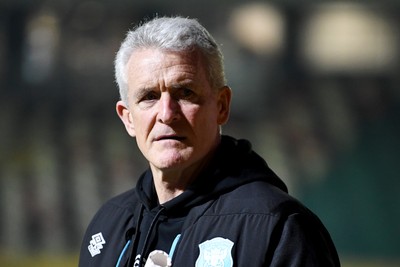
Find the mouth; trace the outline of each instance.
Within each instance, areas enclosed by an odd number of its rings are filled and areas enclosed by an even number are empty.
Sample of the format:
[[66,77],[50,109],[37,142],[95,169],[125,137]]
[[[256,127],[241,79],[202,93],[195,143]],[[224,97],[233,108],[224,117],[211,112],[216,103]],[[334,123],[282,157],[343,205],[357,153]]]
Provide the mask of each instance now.
[[163,135],[158,137],[154,140],[158,141],[169,140],[182,141],[186,139],[186,138],[181,136],[175,135]]

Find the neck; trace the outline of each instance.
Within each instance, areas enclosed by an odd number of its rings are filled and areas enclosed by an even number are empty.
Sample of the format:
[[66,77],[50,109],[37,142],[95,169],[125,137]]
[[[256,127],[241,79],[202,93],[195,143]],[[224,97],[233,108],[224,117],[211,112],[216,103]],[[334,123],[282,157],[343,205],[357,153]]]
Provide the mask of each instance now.
[[198,162],[186,168],[179,168],[171,170],[165,170],[159,169],[154,166],[151,166],[152,173],[156,191],[160,205],[178,196],[184,192],[188,186],[196,180],[202,170],[203,171],[205,169],[214,153],[215,147],[208,155]]
[[164,182],[158,183],[157,183],[155,179],[155,185],[158,198],[160,204],[163,204],[176,197],[183,193],[185,190],[184,188],[172,187],[169,184]]
[[185,171],[179,170],[180,171],[175,170],[171,171],[171,170],[168,171],[151,168],[152,170],[155,187],[160,205],[178,196],[185,191],[188,186],[196,179],[201,171],[205,166],[209,160],[201,160],[203,161],[191,167],[184,170]]

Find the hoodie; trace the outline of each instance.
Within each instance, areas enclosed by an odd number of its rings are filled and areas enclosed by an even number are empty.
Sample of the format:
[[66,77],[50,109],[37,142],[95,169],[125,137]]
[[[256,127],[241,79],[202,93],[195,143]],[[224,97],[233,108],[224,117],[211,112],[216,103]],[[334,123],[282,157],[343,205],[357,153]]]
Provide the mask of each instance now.
[[108,201],[97,213],[90,224],[84,237],[80,258],[79,267],[96,266],[143,266],[150,252],[157,249],[167,252],[172,259],[172,266],[333,266],[340,266],[337,253],[329,234],[319,219],[298,201],[289,196],[285,185],[260,156],[253,151],[249,142],[245,140],[237,140],[228,136],[222,136],[221,142],[208,166],[188,188],[179,196],[161,205],[158,202],[152,175],[149,169],[142,174],[135,188]]

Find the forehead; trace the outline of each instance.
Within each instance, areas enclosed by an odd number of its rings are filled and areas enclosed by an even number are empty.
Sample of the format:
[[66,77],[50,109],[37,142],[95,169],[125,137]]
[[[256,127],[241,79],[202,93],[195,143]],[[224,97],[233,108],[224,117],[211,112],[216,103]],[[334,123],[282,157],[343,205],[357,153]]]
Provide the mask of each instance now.
[[165,81],[177,79],[187,79],[195,81],[202,80],[207,80],[205,59],[203,55],[197,51],[183,52],[165,51],[154,48],[142,48],[144,49],[135,50],[132,54],[127,65],[128,83],[138,85],[144,83],[158,83],[161,79]]

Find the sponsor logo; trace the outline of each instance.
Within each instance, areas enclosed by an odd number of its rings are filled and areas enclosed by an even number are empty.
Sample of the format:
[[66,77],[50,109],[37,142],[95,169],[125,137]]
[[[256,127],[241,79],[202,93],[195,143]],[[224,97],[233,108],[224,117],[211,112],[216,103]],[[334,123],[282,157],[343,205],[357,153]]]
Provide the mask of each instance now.
[[133,267],[138,267],[140,263],[141,259],[141,255],[139,253],[135,258],[134,264]]
[[200,254],[197,260],[196,259],[195,267],[233,267],[233,261],[231,253],[234,244],[231,240],[220,237],[217,237],[210,240],[205,241],[199,245]]
[[92,257],[93,257],[101,253],[101,249],[102,249],[104,244],[106,243],[101,232],[98,233],[92,236],[92,239],[89,244],[88,249]]

